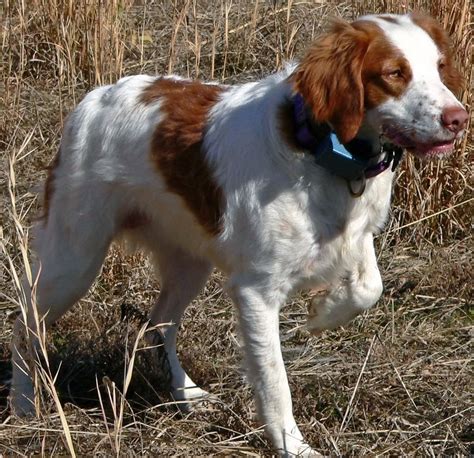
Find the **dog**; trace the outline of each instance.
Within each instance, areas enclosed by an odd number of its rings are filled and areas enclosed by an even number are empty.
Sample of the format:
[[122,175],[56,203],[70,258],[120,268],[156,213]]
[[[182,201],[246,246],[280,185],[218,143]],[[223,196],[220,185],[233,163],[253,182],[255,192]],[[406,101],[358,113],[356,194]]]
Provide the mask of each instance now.
[[[90,92],[68,117],[58,153],[45,184],[43,214],[35,229],[33,278],[37,278],[36,291],[26,313],[26,324],[34,331],[37,327],[31,303],[36,303],[39,318],[48,327],[85,294],[99,272],[111,242],[121,236],[138,242],[153,256],[161,276],[161,293],[150,314],[150,324],[170,323],[160,328],[171,371],[172,396],[184,403],[207,397],[207,393],[197,386],[181,366],[176,353],[177,331],[185,308],[201,290],[215,265],[228,276],[226,290],[236,306],[247,366],[261,422],[276,451],[285,456],[314,454],[296,425],[279,339],[279,311],[292,290],[325,288],[310,304],[307,328],[314,334],[343,325],[378,302],[383,290],[372,237],[382,229],[387,218],[395,170],[403,149],[424,159],[448,155],[467,124],[468,114],[454,94],[462,87],[462,77],[455,68],[446,33],[433,19],[416,14],[363,16],[352,23],[336,21],[309,49],[303,59],[260,81],[232,86],[182,79],[178,77],[132,76]],[[12,346],[13,374],[10,400],[13,411],[21,416],[33,412],[34,392],[26,355],[25,318],[16,319]]]

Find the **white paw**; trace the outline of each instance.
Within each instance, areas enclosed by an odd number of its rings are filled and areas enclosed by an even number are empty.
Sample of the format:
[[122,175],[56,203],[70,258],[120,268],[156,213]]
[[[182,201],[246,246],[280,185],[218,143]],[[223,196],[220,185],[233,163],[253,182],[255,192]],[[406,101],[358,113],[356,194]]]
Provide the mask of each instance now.
[[301,457],[315,457],[313,458],[319,457],[323,457],[323,455],[319,454],[317,451],[312,448],[307,444],[303,443],[300,447],[296,455],[296,456]]
[[320,457],[324,456],[320,454],[306,443],[304,442],[300,442],[297,444],[293,444],[286,450],[280,450],[279,453],[280,456],[285,458],[304,457]]
[[358,307],[341,295],[344,291],[341,286],[336,290],[324,291],[312,298],[308,307],[308,314],[306,327],[311,334],[317,335],[326,330],[332,330],[345,325],[366,309],[366,307]]
[[278,450],[280,456],[287,458],[294,457],[318,457],[322,456],[309,446],[304,440],[299,428],[295,425],[294,427],[286,430],[283,434],[283,442],[284,446]]
[[194,411],[200,410],[207,410],[207,406],[211,403],[214,398],[206,391],[196,386],[191,387],[174,389],[171,394],[175,400],[178,407],[183,413],[190,413]]
[[313,457],[315,458],[324,456],[320,454],[315,450],[305,443],[302,443],[299,448],[297,454],[298,457]]

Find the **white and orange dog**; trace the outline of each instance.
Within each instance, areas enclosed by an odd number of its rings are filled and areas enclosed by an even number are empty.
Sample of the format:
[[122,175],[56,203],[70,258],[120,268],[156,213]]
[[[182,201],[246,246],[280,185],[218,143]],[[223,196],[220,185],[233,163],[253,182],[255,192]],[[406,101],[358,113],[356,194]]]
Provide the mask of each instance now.
[[[260,417],[273,444],[281,455],[313,454],[296,425],[279,339],[279,312],[289,294],[299,288],[327,289],[311,305],[307,326],[312,333],[341,326],[376,303],[383,291],[372,238],[386,223],[395,168],[402,147],[422,157],[440,157],[452,151],[454,141],[461,136],[469,116],[453,93],[460,89],[461,77],[453,66],[446,33],[430,18],[417,15],[365,16],[352,23],[337,22],[313,44],[302,61],[260,81],[234,86],[210,84],[173,77],[133,76],[90,92],[68,118],[58,154],[45,185],[44,216],[36,227],[34,247],[37,258],[33,275],[39,274],[35,299],[46,326],[54,322],[85,294],[99,272],[111,241],[124,235],[140,242],[154,257],[161,276],[161,294],[150,315],[151,324],[174,323],[161,330],[171,368],[173,397],[184,402],[204,397],[207,393],[197,387],[181,366],[176,353],[176,334],[185,308],[201,290],[215,265],[228,276],[227,289],[236,306],[244,344],[246,361]],[[11,406],[18,415],[33,412],[33,389],[26,357],[23,320],[19,317],[14,328]],[[343,144],[344,154],[335,152],[337,139]],[[35,328],[32,311],[27,324]]]

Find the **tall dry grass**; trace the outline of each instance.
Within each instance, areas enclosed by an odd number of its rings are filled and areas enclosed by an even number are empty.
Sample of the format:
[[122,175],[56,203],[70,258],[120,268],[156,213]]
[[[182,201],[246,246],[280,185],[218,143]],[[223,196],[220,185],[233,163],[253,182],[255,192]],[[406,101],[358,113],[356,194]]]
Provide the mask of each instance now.
[[[387,11],[401,13],[415,9],[427,12],[438,18],[452,36],[457,61],[467,80],[461,99],[470,108],[472,104],[473,67],[472,36],[470,0],[413,1],[317,2],[242,2],[220,1],[207,2],[192,0],[155,2],[151,1],[115,0],[108,2],[86,2],[78,4],[70,0],[8,1],[4,5],[3,54],[4,109],[8,112],[19,112],[23,94],[33,87],[50,92],[52,105],[47,109],[54,120],[62,122],[64,116],[86,91],[95,86],[112,82],[124,75],[141,72],[162,73],[176,72],[185,76],[215,79],[228,82],[245,81],[277,70],[287,61],[300,55],[330,15],[352,18],[364,13]],[[459,146],[456,156],[446,161],[421,164],[409,156],[402,165],[396,193],[394,229],[441,211],[437,216],[398,233],[418,240],[422,237],[437,242],[447,242],[453,237],[459,238],[469,230],[472,188],[469,164],[472,150],[471,136],[467,135]]]
[[[275,1],[121,0],[74,2],[70,0],[6,0],[2,5],[2,56],[0,141],[4,165],[0,180],[2,188],[0,239],[1,243],[0,298],[0,369],[9,370],[1,361],[7,358],[13,308],[26,306],[18,277],[29,268],[28,228],[37,212],[36,186],[56,150],[65,116],[90,88],[138,73],[172,73],[232,83],[254,80],[281,68],[285,61],[299,57],[332,15],[350,19],[369,12],[403,12],[418,8],[436,16],[452,35],[457,60],[467,80],[461,98],[471,111],[473,82],[472,13],[469,0],[399,1]],[[392,219],[381,241],[382,246],[403,245],[394,258],[380,256],[393,275],[386,274],[388,294],[379,311],[375,313],[373,328],[363,317],[350,329],[358,338],[343,330],[318,342],[306,343],[306,337],[293,327],[304,314],[304,297],[294,301],[283,317],[284,350],[300,355],[288,366],[298,415],[305,420],[304,430],[328,453],[461,453],[469,401],[464,392],[469,362],[465,310],[469,295],[466,277],[470,256],[467,250],[472,213],[472,135],[467,135],[452,158],[439,163],[421,164],[412,158],[405,159],[400,170]],[[259,427],[254,424],[248,388],[242,388],[229,303],[223,300],[219,277],[215,277],[200,299],[217,321],[211,333],[200,309],[191,310],[197,328],[188,330],[187,363],[198,381],[204,381],[211,370],[224,402],[205,418],[179,417],[150,383],[167,385],[153,370],[142,341],[143,319],[133,306],[130,319],[128,302],[149,303],[157,292],[142,256],[130,258],[113,249],[100,280],[74,315],[66,316],[50,339],[40,332],[43,365],[36,367],[42,416],[35,422],[17,424],[4,413],[0,430],[0,453],[138,454],[155,453],[245,454],[266,446]],[[61,388],[55,389],[58,363],[48,358],[48,349],[63,359]],[[91,349],[84,342],[84,330],[92,324],[95,331],[86,331],[86,339],[99,338]],[[306,349],[326,356],[331,363],[315,361]],[[439,242],[448,248],[440,254],[426,247]],[[318,389],[308,382],[308,375],[315,375],[317,366]],[[111,305],[123,304],[122,317]],[[392,392],[375,392],[382,386],[389,386]],[[141,407],[129,405],[132,394]],[[416,315],[407,306],[416,301]],[[63,407],[60,397],[74,402]],[[114,381],[110,372],[121,373]],[[89,311],[91,305],[99,310],[94,314]],[[370,328],[363,334],[361,323]],[[400,259],[410,260],[405,267]]]

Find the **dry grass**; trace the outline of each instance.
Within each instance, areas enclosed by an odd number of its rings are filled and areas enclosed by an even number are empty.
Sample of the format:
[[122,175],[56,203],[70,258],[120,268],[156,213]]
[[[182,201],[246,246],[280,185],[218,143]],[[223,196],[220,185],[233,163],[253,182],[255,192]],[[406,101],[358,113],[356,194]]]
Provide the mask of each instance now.
[[[465,455],[472,445],[472,285],[471,254],[472,182],[469,165],[473,138],[468,136],[452,160],[424,165],[405,159],[398,183],[393,216],[388,229],[378,240],[386,293],[376,308],[346,328],[312,339],[297,327],[305,321],[305,296],[296,296],[282,314],[282,335],[297,420],[311,443],[327,454]],[[64,117],[88,89],[126,74],[175,72],[187,76],[231,82],[247,81],[279,69],[286,60],[299,56],[330,16],[352,17],[364,12],[424,9],[437,16],[453,35],[459,63],[468,79],[462,98],[470,108],[472,101],[472,19],[468,0],[407,1],[403,4],[397,1],[309,2],[265,2],[176,0],[159,2],[122,0],[78,2],[70,0],[7,0],[3,5],[1,120],[0,140],[5,151],[1,202],[0,385],[8,381],[9,342],[14,311],[23,301],[17,279],[28,264],[28,230],[38,206],[35,190],[58,145]],[[189,310],[182,331],[182,359],[195,380],[220,397],[212,409],[187,415],[179,414],[166,393],[168,374],[158,349],[147,349],[141,337],[147,308],[155,299],[159,289],[143,256],[126,256],[113,248],[100,277],[86,298],[54,326],[44,341],[46,359],[36,373],[44,394],[39,398],[41,414],[36,421],[21,422],[8,416],[4,386],[0,431],[0,454],[104,454],[126,455],[161,454],[195,455],[272,453],[254,417],[250,391],[244,381],[231,305],[221,290],[222,279],[217,273]]]

